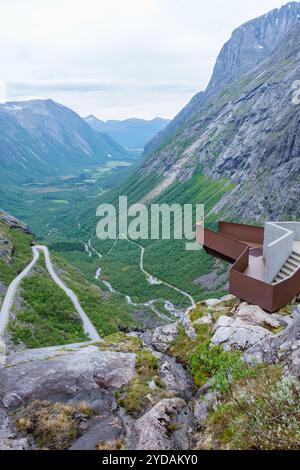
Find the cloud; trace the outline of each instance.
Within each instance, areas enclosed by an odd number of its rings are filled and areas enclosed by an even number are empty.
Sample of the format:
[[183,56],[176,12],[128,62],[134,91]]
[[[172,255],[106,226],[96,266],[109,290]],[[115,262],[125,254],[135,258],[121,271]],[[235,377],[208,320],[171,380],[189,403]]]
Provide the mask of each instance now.
[[12,92],[13,93],[38,93],[39,91],[46,92],[81,92],[104,91],[109,92],[124,88],[120,83],[108,83],[100,81],[96,79],[54,79],[52,80],[8,80],[6,83],[8,93]]
[[17,95],[21,93],[28,94],[33,94],[41,92],[45,93],[46,92],[52,93],[53,92],[104,92],[129,91],[165,93],[196,93],[198,88],[187,83],[176,83],[172,82],[156,83],[149,85],[138,83],[113,83],[103,82],[96,79],[54,79],[52,80],[10,80],[6,82],[6,89],[8,94]]
[[206,88],[218,53],[231,34],[232,30],[244,22],[281,5],[284,0],[209,0],[89,0],[0,0],[0,46],[1,80],[6,82],[8,99],[52,98],[85,115],[93,113],[105,119],[134,117],[175,116],[195,93]]

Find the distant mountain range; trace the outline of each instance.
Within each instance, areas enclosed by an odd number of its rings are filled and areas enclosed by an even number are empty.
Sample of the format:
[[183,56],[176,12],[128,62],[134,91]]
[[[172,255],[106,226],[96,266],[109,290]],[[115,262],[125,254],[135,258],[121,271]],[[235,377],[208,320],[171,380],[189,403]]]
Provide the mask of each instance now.
[[81,117],[71,110],[51,100],[36,100],[24,102],[11,102],[0,105],[0,181],[20,182],[29,180],[33,177],[41,175],[49,175],[68,170],[75,167],[85,167],[90,164],[102,163],[111,158],[116,159],[127,159],[131,156],[124,148],[105,133],[95,132]]
[[83,119],[96,131],[106,133],[109,135],[127,149],[143,149],[146,144],[159,132],[165,128],[169,124],[170,120],[157,117],[157,118],[150,120],[146,120],[134,118],[121,121],[119,120],[110,120],[105,122],[91,115]]

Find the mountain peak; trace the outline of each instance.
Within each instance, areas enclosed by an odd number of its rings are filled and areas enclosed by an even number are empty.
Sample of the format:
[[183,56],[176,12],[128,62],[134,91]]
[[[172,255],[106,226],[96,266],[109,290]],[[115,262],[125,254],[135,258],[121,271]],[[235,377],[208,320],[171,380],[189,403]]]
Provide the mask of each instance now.
[[299,22],[300,16],[300,2],[291,2],[279,8],[277,8],[259,17],[249,21],[234,30],[230,39],[223,47],[217,59],[213,74],[207,89],[208,94],[221,87],[239,78],[252,69],[272,53],[282,39],[295,24]]

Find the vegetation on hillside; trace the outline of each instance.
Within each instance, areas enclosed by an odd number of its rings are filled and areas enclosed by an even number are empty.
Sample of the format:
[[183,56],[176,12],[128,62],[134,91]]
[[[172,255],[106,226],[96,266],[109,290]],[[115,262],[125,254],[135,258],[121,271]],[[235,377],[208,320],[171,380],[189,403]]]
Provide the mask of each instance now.
[[7,250],[11,252],[11,255],[5,256],[7,255],[0,256],[0,282],[4,283],[7,287],[12,281],[26,266],[32,259],[32,253],[31,244],[33,241],[33,236],[25,233],[22,230],[10,228],[5,222],[0,221],[0,237],[3,241],[2,250],[6,251]]
[[75,438],[79,436],[81,429],[80,425],[82,420],[86,420],[96,414],[89,404],[82,402],[72,404],[56,403],[36,400],[29,405],[24,407],[17,411],[15,419],[18,430],[26,435],[32,435],[39,449],[40,448],[50,450],[62,450],[67,449]]
[[[213,325],[220,315],[232,315],[235,299],[224,302],[216,308],[209,308],[200,303],[189,315],[197,332],[197,337],[192,339],[187,336],[184,328],[180,327],[177,337],[170,347],[169,354],[173,355],[178,361],[185,365],[193,377],[198,388],[208,384],[215,398],[209,408],[209,414],[204,426],[195,435],[198,449],[233,450],[300,450],[300,407],[299,403],[300,393],[299,381],[295,378],[286,376],[281,364],[273,365],[259,364],[254,361],[250,364],[246,363],[241,352],[236,350],[228,351],[224,350],[222,346],[211,344]],[[211,325],[199,323],[199,319],[210,315],[213,321]]]
[[15,306],[14,311],[8,326],[8,330],[11,336],[13,343],[17,344],[20,342],[27,347],[32,348],[61,345],[79,342],[88,340],[88,337],[84,333],[81,321],[70,299],[66,296],[65,292],[56,285],[48,273],[44,266],[44,260],[38,262],[38,264],[31,275],[22,281],[20,290],[21,306]]

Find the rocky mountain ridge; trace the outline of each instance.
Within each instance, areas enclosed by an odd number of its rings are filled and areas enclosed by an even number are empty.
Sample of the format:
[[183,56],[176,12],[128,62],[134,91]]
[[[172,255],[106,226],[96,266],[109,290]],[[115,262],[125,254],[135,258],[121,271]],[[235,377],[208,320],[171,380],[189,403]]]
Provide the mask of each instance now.
[[120,159],[129,157],[128,153],[107,134],[94,132],[88,124],[73,111],[51,100],[34,100],[25,102],[11,102],[0,105],[0,122],[1,126],[0,137],[0,178],[6,182],[15,182],[27,180],[35,176],[46,175],[54,175],[60,171],[69,171],[73,167],[83,167],[92,164],[102,163],[111,158]]
[[126,119],[122,121],[118,120],[109,120],[105,122],[91,115],[84,118],[87,123],[96,131],[109,134],[114,140],[120,143],[123,147],[133,149],[143,149],[148,142],[157,134],[166,127],[170,120],[157,117],[151,120],[147,120],[135,118]]
[[[300,26],[299,2],[294,2],[246,24],[234,31],[231,39],[224,47],[218,58],[212,79],[206,93],[197,94],[192,101],[164,131],[150,143],[146,150],[146,158],[141,173],[148,175],[154,172],[172,183],[177,180],[188,180],[197,170],[214,179],[225,177],[235,185],[235,189],[226,195],[216,209],[225,215],[238,217],[243,220],[258,221],[271,217],[289,217],[299,215],[300,208],[296,195],[298,191],[299,121],[299,107],[292,103],[292,83],[300,77],[300,52],[299,48]],[[168,178],[173,173],[175,178]]]

